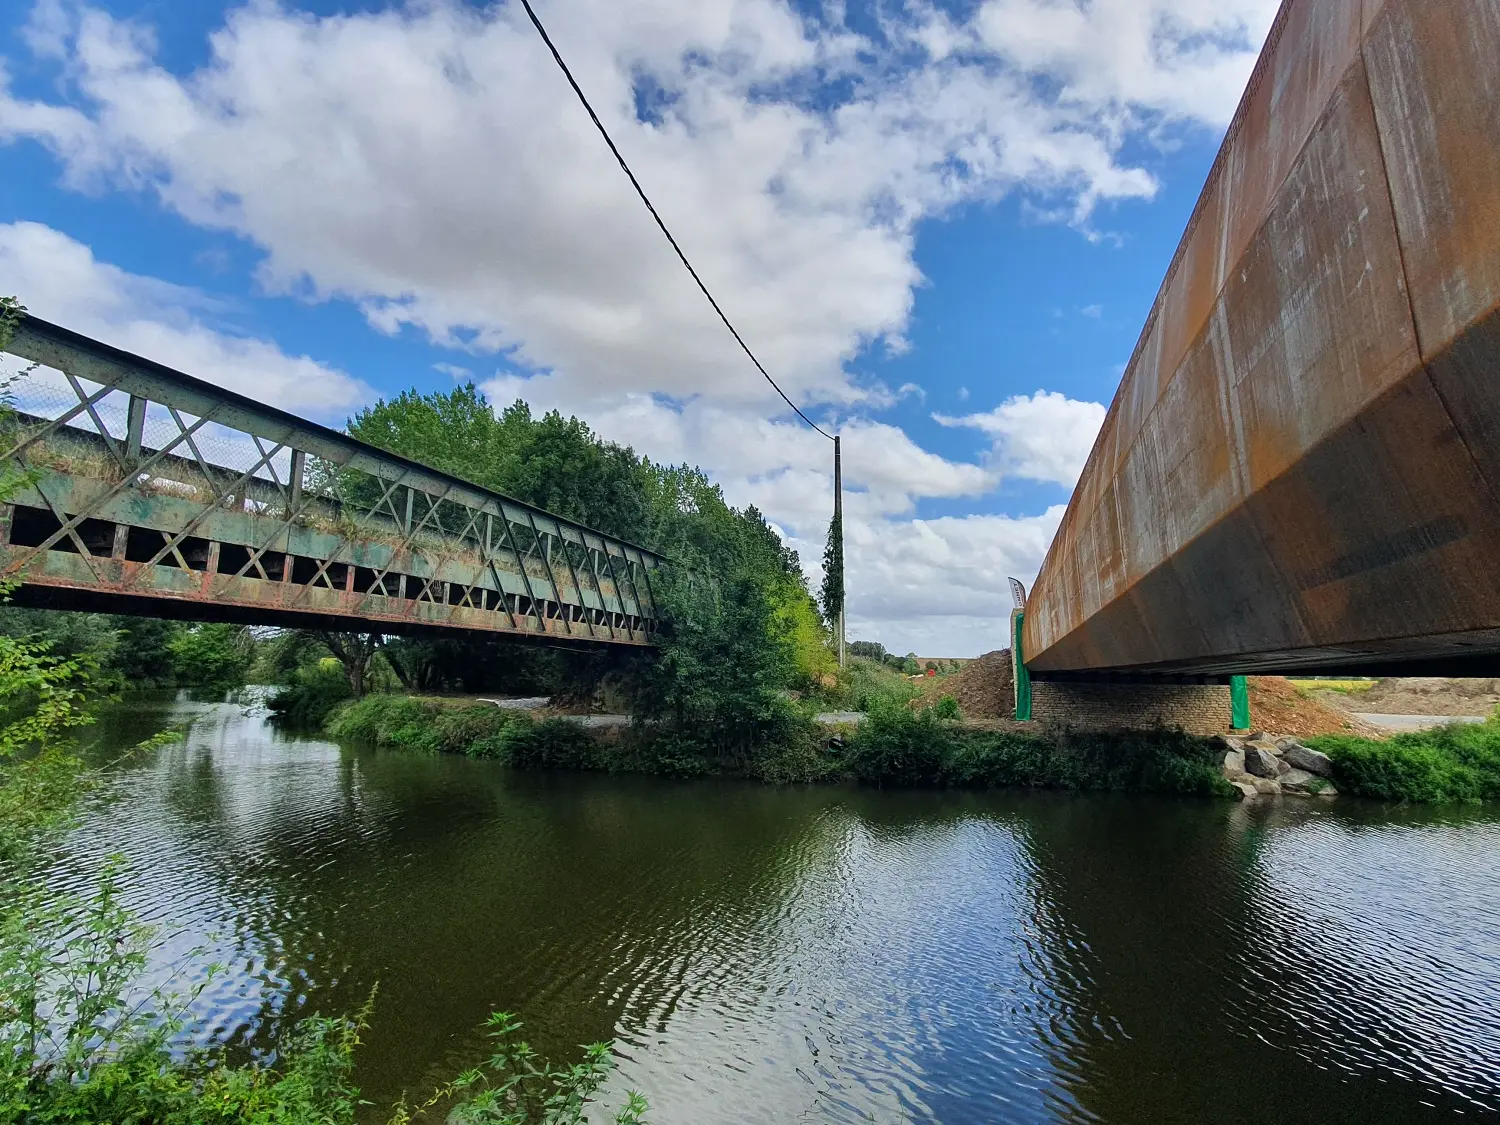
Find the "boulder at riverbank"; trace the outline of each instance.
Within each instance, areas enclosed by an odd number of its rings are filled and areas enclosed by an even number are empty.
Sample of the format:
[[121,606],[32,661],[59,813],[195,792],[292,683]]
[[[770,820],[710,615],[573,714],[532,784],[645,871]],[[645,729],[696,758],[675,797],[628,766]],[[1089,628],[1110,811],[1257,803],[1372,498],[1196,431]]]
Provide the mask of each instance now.
[[1303,745],[1294,738],[1273,736],[1258,732],[1248,738],[1225,736],[1220,740],[1223,750],[1221,769],[1222,776],[1247,799],[1279,795],[1330,798],[1337,796],[1337,789],[1329,780],[1333,775],[1333,765],[1328,756]]

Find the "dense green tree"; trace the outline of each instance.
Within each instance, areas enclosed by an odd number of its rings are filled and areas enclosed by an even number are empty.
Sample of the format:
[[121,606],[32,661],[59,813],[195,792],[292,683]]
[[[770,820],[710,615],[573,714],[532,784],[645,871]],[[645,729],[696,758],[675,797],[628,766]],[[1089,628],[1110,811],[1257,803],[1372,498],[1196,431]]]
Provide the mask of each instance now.
[[155,618],[26,608],[0,604],[0,635],[28,640],[44,646],[53,654],[65,658],[87,658],[94,668],[94,683],[111,690],[168,686],[181,682],[172,649],[173,640],[191,627],[183,623]]
[[253,636],[246,627],[222,623],[207,623],[179,632],[168,642],[176,684],[221,689],[242,685],[255,658],[255,644]]
[[[741,512],[728,505],[719,489],[696,467],[657,465],[630,449],[601,439],[581,421],[552,412],[539,418],[521,401],[496,414],[472,383],[445,393],[407,392],[362,411],[349,421],[350,434],[386,449],[659,551],[672,559],[671,573],[654,575],[652,593],[670,620],[655,663],[624,676],[639,694],[635,709],[654,718],[713,727],[716,739],[734,741],[728,730],[754,730],[776,708],[785,709],[785,691],[829,680],[837,668],[797,556],[754,507]],[[607,675],[622,673],[615,658],[529,653],[472,638],[390,641],[384,654],[395,674],[409,690],[513,690],[584,696]]]
[[653,468],[630,449],[598,439],[582,421],[551,412],[536,420],[527,404],[519,400],[497,415],[472,382],[447,393],[406,392],[361,411],[348,422],[349,433],[362,440],[622,538],[638,539],[652,523],[645,478]]

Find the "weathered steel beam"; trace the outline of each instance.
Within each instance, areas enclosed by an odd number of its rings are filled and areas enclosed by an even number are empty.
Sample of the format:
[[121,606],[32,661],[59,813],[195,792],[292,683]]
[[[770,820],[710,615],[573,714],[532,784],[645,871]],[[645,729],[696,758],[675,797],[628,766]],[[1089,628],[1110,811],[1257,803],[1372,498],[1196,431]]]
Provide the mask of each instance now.
[[1033,671],[1239,672],[1452,662],[1500,654],[1500,310],[1500,0],[1287,0],[1276,21],[1026,607],[1025,650]]

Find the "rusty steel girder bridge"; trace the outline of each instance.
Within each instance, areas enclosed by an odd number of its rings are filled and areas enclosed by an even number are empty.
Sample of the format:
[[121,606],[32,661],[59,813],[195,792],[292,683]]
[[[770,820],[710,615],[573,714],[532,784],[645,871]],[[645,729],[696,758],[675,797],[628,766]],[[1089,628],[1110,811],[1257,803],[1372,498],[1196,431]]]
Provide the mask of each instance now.
[[20,583],[14,596],[20,604],[203,620],[398,634],[457,630],[559,645],[648,645],[658,620],[650,586],[660,555],[33,317],[26,317],[6,351],[29,362],[7,391],[12,407],[0,420],[0,470],[12,486],[0,512],[0,578]]
[[1287,0],[1281,8],[1025,609],[1021,653],[1033,677],[1059,679],[1287,672],[1500,675],[1500,0]]

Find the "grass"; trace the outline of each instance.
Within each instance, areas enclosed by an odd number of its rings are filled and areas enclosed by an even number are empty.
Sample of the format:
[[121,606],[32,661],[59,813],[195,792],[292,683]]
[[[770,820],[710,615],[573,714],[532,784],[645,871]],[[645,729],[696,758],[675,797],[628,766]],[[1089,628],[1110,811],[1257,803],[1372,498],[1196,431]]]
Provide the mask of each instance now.
[[846,668],[839,674],[837,688],[820,693],[816,699],[817,709],[869,711],[885,704],[904,704],[918,697],[920,691],[908,677],[893,667],[871,659],[850,655]]
[[1354,679],[1350,680],[1334,679],[1294,679],[1290,681],[1303,694],[1314,691],[1330,691],[1345,694],[1358,694],[1366,692],[1375,687],[1380,681],[1376,679]]
[[1481,724],[1456,723],[1426,731],[1402,733],[1383,741],[1344,735],[1330,735],[1308,740],[1308,745],[1328,755],[1334,763],[1336,783],[1341,792],[1387,801],[1431,803],[1475,802],[1500,799],[1500,716]]

